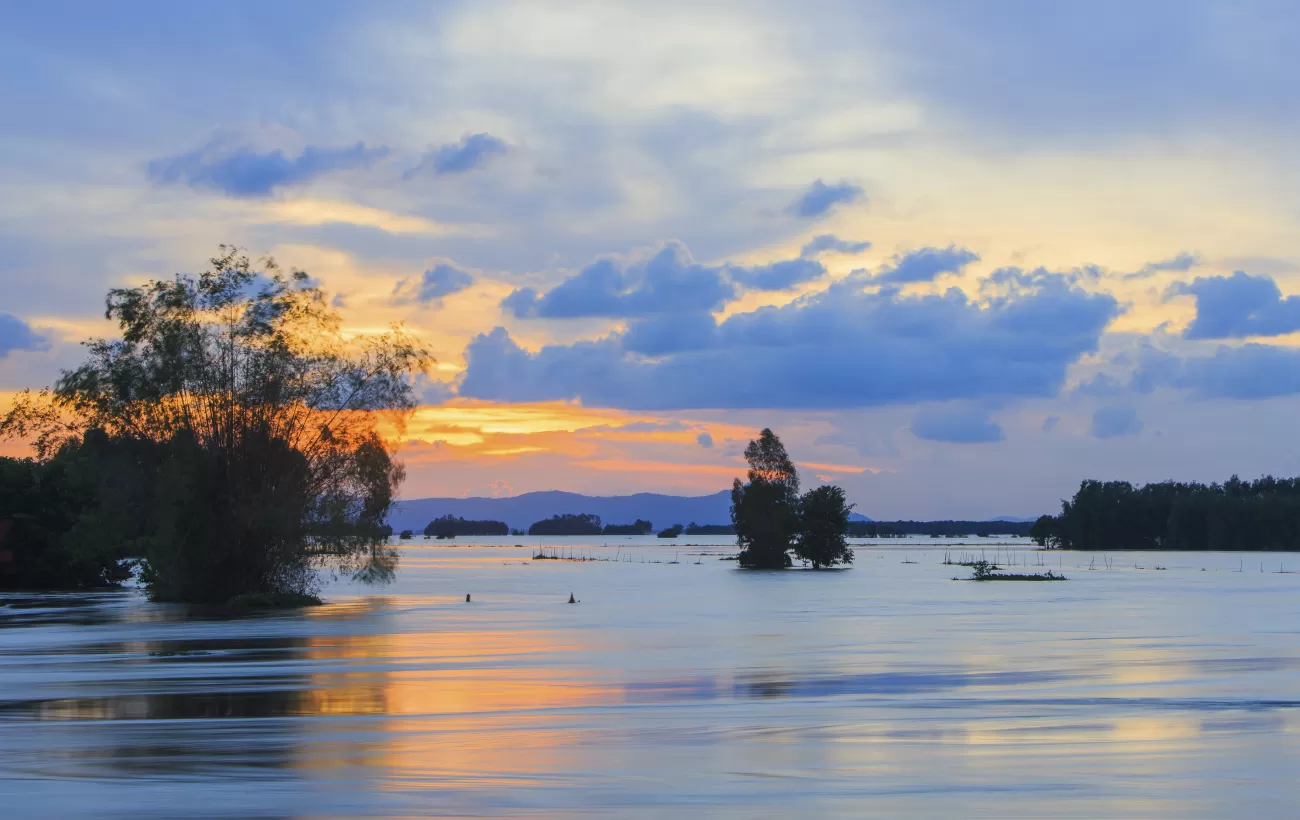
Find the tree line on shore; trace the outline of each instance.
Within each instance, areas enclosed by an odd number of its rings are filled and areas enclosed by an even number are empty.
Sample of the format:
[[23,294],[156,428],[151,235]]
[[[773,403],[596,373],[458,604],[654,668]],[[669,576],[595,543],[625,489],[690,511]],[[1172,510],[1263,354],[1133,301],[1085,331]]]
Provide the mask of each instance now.
[[1084,481],[1071,500],[1063,501],[1060,515],[1040,517],[1029,533],[1041,547],[1086,550],[1128,550],[1249,551],[1300,550],[1300,478],[1282,479],[1266,476],[1254,481],[1244,481],[1235,476],[1222,483],[1164,482],[1135,485],[1125,481]]
[[[505,522],[493,520],[468,520],[448,514],[430,522],[422,532],[430,537],[533,535],[560,536],[643,536],[655,533],[652,521],[638,519],[631,524],[601,524],[599,516],[592,514],[559,514],[535,523],[526,530],[511,529]],[[902,520],[884,522],[848,521],[844,533],[851,538],[899,538],[911,536],[960,537],[1028,536],[1034,522],[1028,521],[967,521],[957,520],[923,521]],[[660,531],[662,537],[675,537],[679,535],[736,535],[732,524],[702,525],[692,522],[687,525],[675,524]]]
[[857,521],[848,523],[848,534],[852,537],[875,538],[898,538],[910,536],[955,537],[1027,536],[1034,522],[1004,521],[964,521],[956,520],[922,521],[901,520],[874,522]]

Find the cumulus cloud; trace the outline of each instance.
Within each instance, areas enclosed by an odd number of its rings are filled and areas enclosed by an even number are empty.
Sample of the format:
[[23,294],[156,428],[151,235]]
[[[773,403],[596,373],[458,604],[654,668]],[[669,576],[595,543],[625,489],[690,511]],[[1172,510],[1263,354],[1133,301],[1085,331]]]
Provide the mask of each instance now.
[[1107,373],[1098,373],[1089,380],[1078,385],[1072,392],[1078,396],[1098,398],[1112,398],[1120,395],[1125,391],[1125,387],[1117,377]]
[[951,245],[946,248],[927,247],[895,256],[892,264],[885,267],[875,277],[876,281],[897,284],[932,281],[944,273],[961,273],[968,264],[979,260],[980,256],[969,250]]
[[799,258],[750,267],[728,264],[710,267],[695,261],[686,247],[678,242],[669,242],[655,252],[635,254],[625,258],[610,257],[598,260],[544,293],[532,288],[520,288],[504,298],[500,306],[514,317],[560,319],[593,317],[632,318],[666,315],[708,314],[737,297],[737,287],[772,291],[788,289],[826,275],[826,268],[817,260]]
[[426,303],[434,302],[450,295],[466,289],[474,283],[473,274],[449,262],[440,262],[422,274],[419,280],[412,282],[403,279],[394,290],[394,295],[398,302],[416,301]]
[[13,351],[41,351],[49,349],[50,343],[48,339],[35,332],[28,323],[9,313],[0,312],[0,358],[4,358],[9,353]]
[[1139,420],[1135,406],[1124,404],[1114,404],[1099,408],[1093,413],[1090,433],[1097,438],[1106,438],[1135,435],[1143,429],[1143,423]]
[[1275,281],[1271,277],[1253,276],[1238,270],[1232,276],[1198,277],[1189,284],[1179,283],[1169,290],[1171,296],[1190,294],[1196,298],[1196,317],[1183,334],[1189,339],[1218,339],[1282,335],[1300,330],[1300,296],[1283,297]]
[[700,350],[713,346],[718,340],[718,327],[712,315],[706,312],[675,315],[659,315],[631,321],[622,337],[622,347],[626,352],[655,357],[687,350]]
[[1121,278],[1128,280],[1150,278],[1158,273],[1167,271],[1184,272],[1201,263],[1202,259],[1198,254],[1187,252],[1182,252],[1171,258],[1147,264],[1137,271],[1126,274]]
[[1060,417],[1056,415],[1050,415],[1044,419],[1041,427],[1042,433],[1050,433],[1057,427],[1060,421]]
[[813,218],[825,215],[837,204],[856,201],[864,196],[863,189],[846,181],[828,185],[817,178],[804,193],[787,207],[787,211],[797,216],[805,218]]
[[[1111,295],[1084,292],[1064,276],[1039,274],[1032,285],[979,303],[953,288],[944,294],[904,297],[896,289],[866,290],[850,282],[837,283],[824,292],[785,305],[736,314],[710,328],[706,323],[673,343],[651,344],[648,329],[565,345],[549,345],[535,352],[522,349],[502,327],[476,337],[466,348],[467,367],[460,390],[461,396],[503,401],[581,400],[588,405],[648,409],[715,408],[842,408],[994,396],[1049,396],[1058,393],[1068,365],[1095,348],[1101,332],[1119,310]],[[657,355],[652,361],[636,354]]]
[[421,405],[440,405],[444,404],[455,396],[454,386],[447,382],[429,380],[421,393]]
[[405,173],[403,178],[408,180],[427,172],[439,175],[466,172],[478,167],[493,155],[503,154],[508,151],[508,143],[485,132],[465,136],[458,142],[443,145],[424,154],[419,164]]
[[912,434],[921,439],[952,443],[991,443],[1003,440],[1004,436],[1002,427],[990,419],[988,411],[975,407],[943,408],[921,410],[914,415],[910,427]]
[[1272,398],[1300,394],[1300,350],[1264,344],[1252,343],[1236,347],[1221,345],[1213,354],[1182,357],[1152,348],[1141,351],[1139,364],[1133,375],[1132,388],[1138,392],[1148,392],[1162,386],[1189,391],[1195,397],[1207,399],[1223,398],[1245,400]]
[[610,258],[598,260],[543,295],[528,287],[512,293],[502,303],[502,307],[518,317],[562,318],[605,317],[624,318],[669,313],[706,312],[717,308],[734,296],[734,287],[726,278],[722,268],[706,267],[694,261],[685,247],[671,241],[653,255],[625,260]]
[[830,252],[848,254],[854,254],[863,252],[871,247],[871,241],[852,242],[840,239],[832,234],[822,234],[814,237],[801,248],[800,258],[813,258],[823,253]]
[[701,448],[710,449],[714,447],[714,442],[712,436],[706,432],[700,434],[697,438],[697,443]]
[[820,262],[805,258],[780,261],[761,266],[746,268],[734,266],[727,267],[732,280],[746,287],[762,290],[776,291],[789,289],[799,284],[817,279],[826,273],[826,269]]
[[148,165],[148,176],[155,184],[184,184],[194,188],[217,190],[234,197],[257,197],[270,195],[277,188],[300,185],[335,171],[368,167],[388,153],[387,147],[368,148],[362,141],[351,146],[339,148],[308,146],[297,157],[290,157],[280,150],[263,153],[244,147],[231,151],[213,145],[185,154],[153,160]]

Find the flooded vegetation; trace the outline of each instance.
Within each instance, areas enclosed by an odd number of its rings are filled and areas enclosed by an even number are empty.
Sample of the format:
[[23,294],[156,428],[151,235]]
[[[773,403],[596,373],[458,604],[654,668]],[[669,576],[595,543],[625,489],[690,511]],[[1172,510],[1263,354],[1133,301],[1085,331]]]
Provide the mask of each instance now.
[[[753,573],[716,559],[735,553],[725,536],[681,554],[652,535],[566,543],[513,537],[404,542],[403,572],[384,588],[339,581],[322,589],[325,605],[301,610],[202,613],[178,604],[151,603],[139,591],[0,595],[0,770],[10,815],[28,818],[463,816],[654,817],[670,811],[700,816],[962,816],[975,801],[988,816],[1281,816],[1300,798],[1291,765],[1300,749],[1300,704],[1293,687],[1300,661],[1300,580],[1266,556],[1165,552],[1155,555],[1047,554],[1069,584],[954,584],[943,558],[964,548],[924,538],[858,543],[852,571]],[[1024,540],[986,547],[1009,566],[1037,566],[1041,556]],[[606,561],[535,561],[543,546],[549,550]]]

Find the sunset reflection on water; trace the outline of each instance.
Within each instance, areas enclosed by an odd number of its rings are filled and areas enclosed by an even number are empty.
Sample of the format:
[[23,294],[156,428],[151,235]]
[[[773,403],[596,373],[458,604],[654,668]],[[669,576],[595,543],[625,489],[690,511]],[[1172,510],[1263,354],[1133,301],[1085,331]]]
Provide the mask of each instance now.
[[0,794],[25,817],[139,817],[142,804],[159,817],[319,817],[461,815],[660,816],[667,811],[735,817],[809,815],[1222,816],[1248,806],[1256,816],[1283,816],[1298,794],[1288,763],[1300,752],[1300,704],[1294,693],[1300,639],[1277,626],[1294,622],[1298,598],[1293,577],[1173,567],[1165,573],[1067,571],[1068,584],[992,586],[955,582],[935,551],[866,548],[850,572],[746,574],[719,560],[728,547],[673,548],[633,541],[573,548],[615,561],[530,561],[531,548],[409,545],[396,583],[382,589],[333,585],[323,608],[265,616],[221,618],[150,604],[129,592],[87,598],[9,596],[0,615]]

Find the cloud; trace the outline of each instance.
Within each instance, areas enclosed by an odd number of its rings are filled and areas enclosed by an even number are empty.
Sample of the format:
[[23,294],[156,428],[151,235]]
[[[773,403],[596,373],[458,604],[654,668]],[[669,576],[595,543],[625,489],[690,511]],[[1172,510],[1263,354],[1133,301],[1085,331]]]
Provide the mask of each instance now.
[[1090,433],[1097,438],[1106,438],[1135,435],[1143,429],[1143,423],[1139,420],[1136,409],[1132,405],[1122,404],[1115,404],[1099,408],[1093,413]]
[[710,449],[714,447],[714,442],[712,437],[708,432],[702,433],[697,437],[697,443],[701,448]]
[[906,283],[931,281],[945,273],[961,273],[965,266],[980,259],[978,255],[969,250],[950,245],[946,248],[926,247],[894,257],[893,264],[882,269],[875,277],[875,281],[887,283]]
[[1196,397],[1206,399],[1224,398],[1242,400],[1268,399],[1300,393],[1300,349],[1252,343],[1236,347],[1221,345],[1212,355],[1181,357],[1151,348],[1144,350],[1132,380],[1132,387],[1138,392],[1149,392],[1159,387],[1170,387],[1189,391]]
[[1184,272],[1201,263],[1202,259],[1198,253],[1182,252],[1171,258],[1146,264],[1136,272],[1125,274],[1122,278],[1128,280],[1149,278],[1160,272],[1169,271]]
[[1168,290],[1171,296],[1189,294],[1196,298],[1196,317],[1183,333],[1189,339],[1218,339],[1282,335],[1300,330],[1300,296],[1283,297],[1275,281],[1268,277],[1254,276],[1238,271],[1229,277],[1197,277],[1191,284],[1179,283]]
[[799,217],[808,218],[819,217],[826,214],[837,204],[851,202],[863,197],[864,193],[862,188],[844,181],[833,185],[827,185],[820,179],[816,179],[802,195],[787,207],[787,211]]
[[561,284],[543,294],[527,288],[511,293],[502,303],[502,307],[519,317],[561,318],[604,317],[624,318],[669,313],[707,312],[719,307],[734,296],[734,287],[723,274],[723,269],[703,266],[692,259],[687,249],[679,243],[669,242],[650,256],[638,256],[628,260],[609,258],[598,260]]
[[433,302],[470,287],[474,282],[474,275],[450,262],[440,262],[430,269],[425,271],[417,282],[400,281],[393,292],[399,302],[416,301],[426,303]]
[[979,303],[954,288],[941,295],[903,296],[895,289],[865,290],[849,281],[785,305],[736,314],[710,328],[711,317],[702,317],[699,327],[667,344],[644,341],[663,338],[675,316],[664,316],[654,335],[649,324],[597,339],[524,351],[502,327],[476,337],[468,346],[461,396],[498,401],[580,400],[586,405],[640,409],[726,408],[845,408],[994,396],[1053,396],[1060,390],[1067,366],[1096,348],[1100,333],[1120,309],[1111,295],[1084,292],[1065,276],[1037,273],[1031,285]]
[[953,443],[989,443],[1001,441],[1004,437],[1002,426],[990,420],[987,410],[979,408],[960,408],[956,409],[930,409],[919,411],[914,415],[910,429],[917,438],[928,440]]
[[517,318],[567,319],[596,317],[631,318],[665,315],[708,314],[737,297],[737,286],[760,290],[785,290],[826,275],[826,268],[816,260],[800,258],[749,267],[734,265],[709,266],[696,262],[683,244],[671,240],[655,251],[600,259],[544,293],[532,288],[521,288],[508,295],[500,304],[503,309]]
[[405,173],[402,178],[409,180],[429,170],[437,175],[466,172],[479,166],[491,156],[506,153],[509,145],[504,141],[487,133],[478,133],[464,136],[460,142],[443,145],[423,155],[419,164]]
[[727,269],[733,281],[750,288],[772,291],[787,290],[799,284],[819,278],[826,273],[825,267],[819,262],[805,258],[797,258],[749,268],[731,266]]
[[9,313],[0,312],[0,358],[4,358],[9,353],[13,351],[43,351],[50,349],[50,343],[47,338],[36,333],[28,323]]
[[817,437],[814,441],[814,445],[832,445],[848,447],[857,451],[864,458],[883,456],[895,456],[899,454],[899,450],[890,432],[880,432],[870,429],[841,429],[833,433]]
[[217,190],[234,197],[254,197],[267,196],[277,188],[304,184],[314,179],[336,171],[368,167],[388,153],[387,147],[368,148],[362,141],[351,146],[339,148],[308,146],[296,157],[290,158],[281,150],[259,153],[247,146],[228,153],[212,145],[186,154],[152,160],[148,166],[149,179],[157,184],[185,184],[195,188]]
[[655,357],[688,350],[701,350],[715,345],[718,338],[718,328],[713,316],[707,312],[676,315],[664,315],[632,320],[622,338],[622,348],[626,352]]
[[853,242],[842,240],[831,234],[822,234],[816,236],[803,246],[800,252],[800,258],[813,258],[824,252],[831,252],[847,254],[854,254],[863,252],[871,247],[870,241]]
[[1111,398],[1119,396],[1125,391],[1125,387],[1115,376],[1105,373],[1098,373],[1091,379],[1078,385],[1072,392],[1076,395],[1080,396],[1098,398]]
[[[1145,133],[1229,133],[1223,124],[1250,117],[1263,128],[1291,126],[1296,120],[1297,90],[1283,79],[1299,71],[1297,56],[1282,45],[1300,22],[1299,10],[1291,3],[1241,4],[1226,28],[1206,23],[1214,17],[1209,4],[1164,1],[1135,4],[1107,2],[1063,6],[1007,0],[983,3],[911,3],[894,7],[885,59],[897,61],[904,89],[962,122],[972,131],[966,138],[977,141],[991,130],[1020,145],[1060,141],[1091,146],[1113,135]],[[945,58],[916,60],[911,54],[924,43],[928,54],[944,54]],[[1105,62],[1078,69],[1079,61],[1098,54],[1108,55]]]
[[1060,417],[1056,415],[1050,415],[1044,419],[1041,429],[1043,433],[1049,433],[1056,428],[1060,421]]
[[455,397],[453,387],[450,383],[429,380],[421,395],[421,405],[441,405]]

